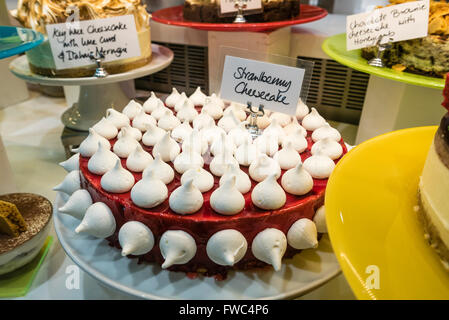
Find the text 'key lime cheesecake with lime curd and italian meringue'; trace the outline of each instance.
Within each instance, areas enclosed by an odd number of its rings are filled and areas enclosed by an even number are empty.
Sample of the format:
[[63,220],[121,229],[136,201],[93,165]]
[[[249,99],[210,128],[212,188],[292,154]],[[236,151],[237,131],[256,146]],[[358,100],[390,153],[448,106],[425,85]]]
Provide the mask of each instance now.
[[300,101],[295,116],[268,111],[257,120],[264,133],[254,139],[246,128],[248,116],[243,105],[223,101],[214,94],[208,97],[198,89],[189,97],[175,89],[163,102],[154,94],[142,105],[132,100],[121,112],[110,109],[105,117],[90,129],[89,135],[82,143],[74,156],[62,164],[69,173],[56,190],[64,193],[69,200],[59,210],[59,214],[68,214],[81,221],[75,232],[104,239],[122,251],[122,255],[160,265],[163,269],[184,272],[189,276],[203,275],[223,279],[229,270],[245,270],[259,268],[278,271],[282,269],[283,259],[292,257],[303,249],[316,248],[321,233],[326,232],[323,203],[327,181],[337,162],[347,151],[340,133],[329,125],[314,107],[310,109]]
[[[446,113],[441,120],[439,127],[435,135],[428,153],[419,183],[419,197],[420,205],[419,216],[426,232],[425,236],[431,246],[438,254],[445,268],[449,271],[449,113]],[[442,104],[449,112],[449,82],[446,76],[446,83],[443,91],[444,99]]]
[[142,5],[140,0],[67,0],[63,1],[55,0],[19,0],[17,10],[12,11],[13,16],[25,27],[42,33],[45,37],[44,43],[26,52],[30,68],[33,73],[50,77],[79,77],[92,76],[95,71],[95,64],[64,69],[57,69],[48,38],[46,29],[47,25],[63,23],[72,19],[72,15],[76,12],[76,19],[83,21],[109,18],[128,15],[133,15],[140,49],[140,56],[105,62],[102,66],[111,74],[121,73],[141,67],[149,63],[152,57],[150,25],[150,16],[146,9],[146,5]]

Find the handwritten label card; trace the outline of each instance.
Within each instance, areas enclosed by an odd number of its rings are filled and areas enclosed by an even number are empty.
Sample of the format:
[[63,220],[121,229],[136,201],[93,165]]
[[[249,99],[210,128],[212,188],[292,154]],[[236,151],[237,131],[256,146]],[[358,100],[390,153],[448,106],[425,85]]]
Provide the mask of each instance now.
[[250,101],[254,107],[258,107],[261,103],[267,109],[292,115],[295,114],[305,72],[304,69],[240,58],[232,56],[226,56],[224,66],[221,85],[221,98],[245,104]]
[[384,36],[381,43],[400,41],[423,37],[427,36],[429,12],[429,0],[421,0],[377,9],[371,12],[348,16],[346,22],[346,36],[347,50],[352,50],[376,45],[379,36]]
[[105,57],[103,61],[105,62],[140,56],[141,52],[136,29],[135,21],[133,15],[125,15],[116,17],[101,19],[71,22],[72,23],[51,24],[46,26],[47,33],[55,63],[57,69],[63,69],[90,65],[94,63],[90,58],[91,54],[98,58],[102,55]]
[[[221,14],[223,14],[236,12],[239,10],[235,7],[236,1],[234,0],[220,0],[220,8]],[[250,0],[246,1],[246,6],[245,11],[250,10],[254,10],[263,8],[262,7],[262,5],[261,0]]]

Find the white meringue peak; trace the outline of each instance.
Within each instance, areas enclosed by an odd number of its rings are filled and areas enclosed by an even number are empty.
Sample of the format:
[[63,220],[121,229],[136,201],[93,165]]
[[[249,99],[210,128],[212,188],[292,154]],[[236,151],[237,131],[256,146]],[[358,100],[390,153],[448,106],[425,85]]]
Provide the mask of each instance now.
[[59,165],[65,169],[68,172],[75,170],[79,170],[79,158],[80,154],[78,153],[76,153],[73,155],[68,159],[64,161],[59,163]]
[[171,194],[169,198],[169,203],[170,207],[175,213],[183,215],[192,214],[198,211],[202,207],[203,203],[203,198],[202,194],[198,188],[193,184],[193,179],[191,179],[174,190]]
[[301,124],[305,129],[309,131],[313,131],[325,125],[326,124],[326,120],[320,115],[316,109],[312,107],[311,109],[312,111],[303,118]]
[[131,131],[126,128],[122,128],[121,131],[122,135],[120,137],[115,143],[113,147],[113,152],[117,155],[122,158],[126,158],[134,151],[136,147],[139,143],[138,142],[132,134]]
[[268,133],[267,134],[263,134],[255,139],[254,142],[259,152],[265,154],[269,156],[272,156],[278,151],[279,147],[279,142],[278,137],[276,134]]
[[309,114],[309,109],[307,105],[301,100],[303,99],[299,99],[298,104],[297,102],[296,116],[297,120],[302,121],[304,117],[308,114]]
[[270,124],[267,128],[265,128],[262,134],[262,136],[264,136],[271,135],[276,137],[278,141],[279,145],[281,143],[286,135],[284,131],[282,126],[279,123],[277,119],[278,118],[273,118]]
[[133,187],[135,180],[133,175],[127,170],[123,168],[121,164],[121,160],[118,159],[114,167],[103,175],[100,182],[103,189],[111,193],[124,193],[129,191]]
[[130,121],[128,117],[124,114],[112,108],[108,108],[106,112],[106,119],[108,120],[115,125],[117,129],[123,128],[122,127],[130,124]]
[[217,105],[223,110],[225,106],[224,101],[214,93],[211,93],[213,94],[209,97],[208,97],[211,101],[212,102]]
[[220,118],[217,124],[219,128],[220,126],[227,133],[238,126],[240,124],[240,120],[236,117],[235,113],[231,110],[229,112],[225,113],[223,117]]
[[273,120],[276,120],[278,124],[282,127],[284,127],[291,123],[291,116],[287,114],[279,112],[273,112],[269,117],[272,123],[273,123]]
[[191,95],[190,95],[189,99],[193,102],[195,106],[203,106],[205,103],[207,96],[202,92],[200,87],[198,86],[194,93]]
[[[258,117],[257,120],[257,124],[259,128],[263,130],[267,128],[270,125],[271,121],[266,113],[261,117]],[[246,120],[246,121],[250,122],[251,120],[251,115],[249,115]]]
[[249,140],[245,140],[244,143],[237,148],[234,155],[239,164],[244,166],[248,166],[253,162],[257,159],[256,158],[260,155],[260,153],[256,145],[251,143]]
[[222,132],[220,135],[220,137],[215,139],[212,143],[210,149],[212,155],[217,155],[224,152],[225,150],[228,151],[233,154],[236,148],[236,147],[232,139],[224,133]]
[[334,161],[327,156],[323,154],[320,149],[316,154],[309,157],[303,163],[304,169],[308,171],[313,178],[318,179],[325,179],[329,177],[335,167]]
[[223,215],[233,215],[237,214],[242,211],[245,205],[245,200],[241,192],[237,189],[236,184],[236,175],[231,175],[221,183],[219,187],[212,192],[210,199],[210,204],[213,210]]
[[291,134],[294,134],[296,131],[301,130],[302,133],[305,138],[307,135],[307,131],[301,126],[295,116],[293,118],[292,122],[283,128],[284,131],[287,136]]
[[281,169],[286,170],[293,168],[299,163],[301,162],[301,157],[297,151],[293,148],[293,143],[289,140],[282,149],[277,152],[276,153],[273,157],[273,159],[277,161],[280,165]]
[[58,209],[58,212],[69,215],[79,220],[82,220],[88,207],[93,203],[92,199],[88,191],[84,189],[79,189],[72,194],[64,205]]
[[226,266],[232,266],[241,260],[245,255],[248,247],[247,242],[245,238],[239,231],[232,229],[226,229],[217,232],[211,236],[207,243],[206,250],[208,257],[215,263],[219,265]]
[[182,122],[186,121],[190,123],[194,121],[198,116],[198,113],[195,108],[190,105],[192,104],[189,104],[188,100],[186,100],[183,105],[178,112],[177,111],[176,117]]
[[135,128],[139,129],[140,131],[145,132],[148,124],[156,125],[156,120],[152,116],[148,114],[142,109],[141,112],[136,115],[132,122],[132,126]]
[[322,206],[316,210],[316,212],[313,218],[313,222],[314,222],[316,226],[317,232],[322,233],[327,233],[328,231],[326,221],[325,211],[325,207],[324,205]]
[[112,139],[116,137],[118,133],[118,129],[117,128],[113,123],[113,122],[104,117],[92,127],[95,131],[97,133],[106,139]]
[[169,184],[174,178],[174,171],[170,165],[164,162],[161,158],[159,154],[154,155],[154,159],[147,167],[143,172],[143,176],[145,176],[150,173],[149,172],[153,171],[155,175],[155,177],[159,179],[165,184]]
[[80,170],[74,170],[70,172],[69,172],[61,183],[53,188],[54,191],[57,191],[62,192],[68,195],[72,195],[73,193],[81,188],[80,174]]
[[105,203],[101,202],[96,202],[87,209],[82,221],[75,230],[76,233],[86,233],[97,238],[103,239],[108,237],[114,234],[116,228],[116,224],[115,219],[109,207]]
[[287,235],[288,244],[295,249],[301,250],[303,249],[316,248],[318,245],[317,234],[317,230],[315,225],[311,219],[303,218],[296,221],[289,229]]
[[180,152],[180,148],[178,144],[175,140],[170,137],[170,132],[167,132],[161,140],[160,140],[154,145],[153,150],[153,157],[157,154],[159,154],[164,162],[171,161],[172,161],[177,157]]
[[158,98],[157,97],[153,91],[151,91],[150,97],[144,102],[143,107],[143,108],[145,112],[150,114],[152,112],[158,107],[159,103],[163,103],[162,104],[164,103]]
[[202,155],[206,153],[209,147],[207,142],[204,138],[201,132],[196,129],[192,129],[194,130],[192,131],[187,139],[183,141],[182,145],[182,149],[192,149],[196,151],[198,153]]
[[313,187],[313,179],[311,175],[304,169],[301,162],[296,165],[296,167],[289,170],[284,173],[281,179],[281,184],[284,190],[289,193],[295,195],[304,195],[311,191]]
[[215,122],[215,121],[202,107],[200,114],[194,119],[193,120],[193,128],[198,130],[198,131],[205,127],[206,127],[212,122],[216,123]]
[[133,120],[143,109],[143,107],[139,103],[134,100],[131,100],[124,108],[122,111],[123,114],[127,116],[130,120]]
[[300,153],[306,150],[308,146],[308,143],[306,138],[303,134],[303,130],[298,128],[295,132],[285,137],[283,142],[282,144],[284,148],[288,142],[292,144],[293,149]]
[[194,168],[203,167],[204,165],[204,161],[202,156],[193,149],[189,148],[185,148],[175,159],[173,163],[175,169],[178,173],[182,174],[188,170]]
[[256,159],[256,160],[251,163],[248,171],[251,178],[257,182],[261,182],[269,176],[273,174],[275,175],[276,179],[280,177],[281,173],[281,169],[277,161],[269,157],[265,154],[260,154]]
[[151,230],[147,226],[140,222],[136,221],[127,221],[120,229],[118,235],[119,242],[122,249],[122,256],[133,255],[137,256],[139,255],[143,255],[151,251],[154,245],[154,236]]
[[178,112],[183,108],[193,108],[193,110],[195,106],[193,102],[188,98],[184,92],[181,95],[181,97],[175,105],[174,108],[175,111]]
[[184,121],[183,123],[172,130],[171,135],[172,138],[179,142],[182,142],[188,138],[193,130],[194,129],[190,126],[189,121]]
[[165,260],[161,268],[166,269],[173,265],[185,264],[191,260],[196,254],[197,248],[194,238],[186,232],[181,230],[168,230],[162,235],[159,243],[159,247],[162,255]]
[[177,89],[173,87],[171,94],[166,98],[165,103],[168,107],[173,108],[178,100],[181,98],[181,94],[177,91]]
[[228,114],[227,113],[232,111],[235,114],[236,118],[240,121],[245,121],[247,117],[247,115],[245,111],[246,106],[244,105],[239,104],[235,102],[231,102],[230,106],[225,109],[224,111],[224,115]]
[[151,125],[147,125],[146,130],[146,131],[142,137],[142,143],[146,146],[153,146],[162,139],[166,135],[166,131],[154,125],[149,124]]
[[223,115],[223,107],[222,107],[210,98],[206,98],[206,102],[202,109],[203,110],[208,114],[215,120],[216,120],[220,119]]
[[223,185],[226,181],[235,176],[235,186],[238,190],[240,193],[244,194],[250,191],[251,187],[251,181],[249,177],[245,172],[241,170],[239,166],[235,164],[229,164],[227,167],[225,172],[221,177],[219,181],[219,186]]
[[260,232],[259,232],[253,240],[251,248],[253,254],[257,259],[266,263],[272,265],[275,271],[280,271],[282,263],[282,258],[285,253],[287,246],[287,240],[285,234],[281,231],[277,229],[273,228],[268,228]]
[[89,134],[86,139],[85,138],[76,151],[80,153],[82,157],[90,157],[97,151],[99,141],[105,148],[109,148],[111,147],[109,141],[95,132],[91,127],[89,130]]
[[168,190],[166,186],[162,180],[157,177],[154,169],[149,171],[146,171],[141,180],[136,183],[131,190],[131,198],[134,204],[140,207],[145,208],[152,208],[157,206],[163,202],[168,198]]
[[185,184],[188,180],[193,179],[193,184],[203,193],[208,191],[211,190],[214,185],[214,179],[211,173],[204,169],[199,167],[195,168],[192,168],[184,172],[181,177],[181,184]]
[[228,132],[228,135],[233,141],[237,148],[245,142],[249,142],[251,145],[252,141],[252,137],[248,130],[246,128],[247,122],[245,121],[243,122],[242,122],[236,127],[232,129]]
[[128,157],[126,161],[126,165],[127,169],[133,172],[143,172],[146,167],[153,161],[153,157],[147,152],[146,152],[140,144],[137,144],[136,148],[135,149]]
[[312,136],[312,140],[315,142],[328,138],[334,140],[338,143],[341,139],[341,135],[337,129],[331,127],[329,123],[326,123],[325,125],[313,131]]
[[286,195],[282,187],[278,184],[276,179],[276,175],[271,174],[264,180],[256,185],[253,190],[251,194],[251,198],[254,205],[261,209],[268,210],[275,210],[281,208],[285,204],[286,200]]
[[316,142],[312,145],[311,152],[312,156],[320,152],[334,160],[338,159],[343,153],[343,148],[340,143],[330,138],[326,138]]
[[220,139],[222,135],[222,134],[226,135],[226,132],[221,128],[217,126],[216,126],[214,121],[211,121],[209,124],[201,129],[200,132],[205,140],[206,140],[208,144],[212,144],[216,139]]
[[239,164],[232,154],[232,151],[225,149],[224,152],[217,154],[212,160],[209,165],[209,168],[212,174],[216,176],[221,177],[225,172],[229,164],[238,166]]
[[170,109],[166,107],[163,103],[159,103],[158,107],[151,113],[151,116],[157,121],[159,121],[160,118],[164,116],[167,111],[169,111],[172,113],[173,113]]
[[180,120],[175,116],[174,116],[172,112],[168,110],[165,113],[159,120],[157,124],[158,124],[158,127],[167,131],[171,131],[172,130],[181,124]]
[[88,160],[88,170],[92,173],[98,175],[102,175],[113,168],[115,166],[116,162],[119,158],[118,156],[107,148],[106,148],[99,142],[97,152]]
[[[120,131],[117,136],[117,140],[118,139],[122,138],[125,134],[126,133],[130,134],[136,141],[140,141],[142,138],[142,134],[141,130],[138,129],[130,126],[128,123],[126,126],[122,127]],[[126,130],[123,130],[124,129]]]

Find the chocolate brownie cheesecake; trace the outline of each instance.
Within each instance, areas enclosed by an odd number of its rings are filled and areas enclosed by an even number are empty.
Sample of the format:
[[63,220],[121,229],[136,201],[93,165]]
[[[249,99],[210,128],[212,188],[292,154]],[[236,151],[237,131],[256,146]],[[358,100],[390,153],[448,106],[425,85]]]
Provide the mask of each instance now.
[[[287,20],[298,16],[300,12],[300,0],[262,0],[262,11],[257,13],[245,15],[245,19],[249,22],[267,22]],[[184,5],[183,12],[184,19],[197,22],[216,23],[216,22],[223,23],[232,23],[235,17],[220,17],[219,13],[220,7],[220,0],[186,0]]]

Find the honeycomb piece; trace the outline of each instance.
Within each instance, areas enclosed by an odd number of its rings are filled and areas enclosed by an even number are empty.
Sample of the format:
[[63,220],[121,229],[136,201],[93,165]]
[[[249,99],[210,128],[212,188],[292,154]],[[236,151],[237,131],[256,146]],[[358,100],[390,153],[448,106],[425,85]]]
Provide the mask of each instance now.
[[17,208],[15,204],[8,202],[0,200],[0,232],[12,236],[17,236],[21,233],[27,230],[26,224],[22,216]]

